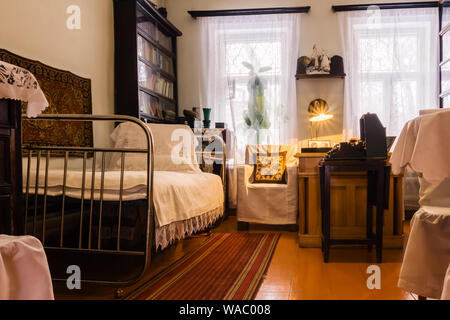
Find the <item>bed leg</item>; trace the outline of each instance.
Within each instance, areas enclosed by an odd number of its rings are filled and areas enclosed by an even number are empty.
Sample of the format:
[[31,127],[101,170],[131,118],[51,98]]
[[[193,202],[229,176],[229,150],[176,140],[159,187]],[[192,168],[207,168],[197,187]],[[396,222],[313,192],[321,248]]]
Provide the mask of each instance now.
[[237,224],[237,229],[240,231],[245,231],[249,230],[249,224],[248,222],[244,222],[238,221]]
[[114,293],[116,299],[119,299],[123,297],[124,293],[123,289],[121,288],[117,288]]

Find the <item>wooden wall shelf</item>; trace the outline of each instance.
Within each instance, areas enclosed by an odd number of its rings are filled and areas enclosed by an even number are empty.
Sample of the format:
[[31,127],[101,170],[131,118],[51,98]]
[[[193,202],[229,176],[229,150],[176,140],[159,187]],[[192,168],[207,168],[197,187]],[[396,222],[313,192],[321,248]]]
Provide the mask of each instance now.
[[346,75],[346,74],[339,75],[323,74],[296,74],[296,76],[295,76],[297,80],[302,79],[325,79],[329,78],[330,79],[335,78],[339,78],[344,79]]

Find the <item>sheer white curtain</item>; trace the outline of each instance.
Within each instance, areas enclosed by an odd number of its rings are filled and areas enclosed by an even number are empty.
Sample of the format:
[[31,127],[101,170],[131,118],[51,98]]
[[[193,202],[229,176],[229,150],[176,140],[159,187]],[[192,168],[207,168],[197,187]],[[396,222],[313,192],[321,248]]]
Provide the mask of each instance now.
[[[450,90],[450,63],[445,63],[441,69],[441,94],[449,90]],[[443,54],[442,61],[445,61],[450,58],[450,34],[448,31],[442,38],[442,46]],[[450,23],[450,7],[443,7],[442,24],[442,29]],[[446,108],[450,107],[450,95],[448,95],[443,98],[443,107]]]
[[[201,107],[212,107],[212,120],[216,122],[225,122],[235,136],[235,158],[227,165],[230,169],[230,186],[231,204],[235,203],[235,166],[244,162],[246,144],[297,144],[297,113],[295,73],[300,41],[300,14],[265,15],[217,17],[205,17],[200,19],[202,43],[202,73],[200,91]],[[250,74],[252,69],[258,77],[256,86],[254,74]],[[257,104],[249,103],[249,99]],[[255,104],[257,112],[253,112]]]
[[343,47],[344,59],[344,65],[347,75],[345,82],[344,117],[344,139],[359,137],[359,120],[362,114],[369,112],[376,113],[387,130],[387,136],[398,136],[405,122],[419,115],[419,109],[439,107],[438,95],[439,23],[438,8],[377,10],[364,11],[339,12],[338,16]]

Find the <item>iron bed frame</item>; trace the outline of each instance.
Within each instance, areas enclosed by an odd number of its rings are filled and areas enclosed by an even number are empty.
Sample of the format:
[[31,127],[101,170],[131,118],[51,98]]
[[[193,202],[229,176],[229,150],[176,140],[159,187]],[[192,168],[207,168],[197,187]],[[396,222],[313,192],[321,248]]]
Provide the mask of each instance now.
[[[78,263],[83,266],[82,272],[86,274],[84,269],[91,264],[95,270],[91,275],[81,278],[81,282],[116,286],[116,296],[120,296],[122,287],[130,286],[142,278],[150,266],[155,230],[153,198],[154,150],[153,136],[150,129],[144,122],[134,117],[114,115],[100,115],[64,114],[62,115],[41,115],[35,118],[22,117],[29,121],[70,121],[131,122],[136,124],[144,131],[147,148],[143,149],[121,148],[72,147],[30,145],[23,145],[23,150],[28,152],[27,158],[26,181],[24,188],[25,213],[22,219],[25,234],[36,236],[41,240],[46,252],[54,281],[67,281],[67,267]],[[125,154],[144,154],[147,159],[147,180],[145,205],[147,213],[145,224],[145,246],[143,250],[137,251],[124,250],[121,246],[121,232],[122,220],[124,216],[123,205],[125,162]],[[121,153],[120,164],[120,180],[117,223],[117,241],[114,249],[102,249],[102,223],[103,209],[106,202],[104,198],[104,187],[106,167],[106,158],[105,153]],[[76,152],[83,159],[82,171],[81,194],[80,199],[81,209],[75,211],[79,218],[78,239],[72,239],[78,246],[67,247],[64,243],[65,225],[65,216],[69,215],[66,211],[69,198],[66,193],[68,166],[70,153]],[[59,222],[59,246],[46,246],[46,225],[48,218],[48,181],[50,158],[56,152],[64,157],[63,179],[61,201],[61,212],[56,218]],[[116,269],[117,277],[123,276],[122,268],[131,263],[138,264],[127,271],[134,270],[133,276],[129,279],[101,279],[97,278],[102,272],[102,268]],[[225,194],[226,188],[226,150],[224,140],[219,138],[222,148],[222,163],[220,175],[222,180]],[[88,155],[92,155],[90,199],[85,199],[86,181]],[[36,173],[33,199],[30,200],[30,183],[31,161],[34,154],[36,158]],[[100,181],[99,200],[95,200],[94,194],[95,188],[97,160],[100,160]],[[44,186],[43,195],[38,196],[42,156],[45,158]],[[98,226],[93,225],[93,211],[98,205]],[[88,235],[87,244],[83,233],[86,227],[83,223],[88,218]],[[42,226],[37,230],[39,209],[41,213]],[[97,241],[93,244],[92,237],[95,230],[97,234]],[[43,203],[39,208],[38,203],[39,196]],[[226,199],[222,208],[226,209]],[[27,228],[29,223],[33,228]],[[100,152],[100,159],[96,157]],[[89,209],[87,215],[86,205]]]

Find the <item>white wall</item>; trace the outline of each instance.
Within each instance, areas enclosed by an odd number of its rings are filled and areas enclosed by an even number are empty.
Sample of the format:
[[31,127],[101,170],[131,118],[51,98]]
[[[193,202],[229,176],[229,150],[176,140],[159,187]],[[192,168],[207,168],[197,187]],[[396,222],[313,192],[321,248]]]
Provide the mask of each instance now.
[[[109,114],[114,113],[114,65],[113,4],[112,0],[1,0],[0,5],[1,18],[0,23],[0,47],[25,57],[39,61],[57,68],[70,71],[80,76],[91,79],[93,112],[97,114]],[[66,21],[69,16],[66,12],[67,7],[72,4],[81,7],[81,30],[69,30],[66,26]],[[94,132],[95,141],[107,141],[109,132],[96,125]]]
[[[390,2],[404,2],[404,0],[260,0],[165,0],[169,19],[173,24],[183,32],[183,36],[178,39],[178,51],[179,101],[180,111],[199,105],[198,90],[198,71],[202,62],[199,58],[200,54],[201,42],[199,36],[199,23],[188,14],[187,10],[206,10],[256,8],[293,6],[312,6],[309,14],[303,14],[301,30],[300,55],[311,55],[313,45],[317,44],[319,48],[325,49],[332,55],[342,55],[342,51],[337,16],[331,9],[331,5]],[[297,102],[300,140],[307,139],[310,135],[307,110],[308,103],[315,98],[321,98],[327,101],[335,117],[319,130],[319,136],[324,137],[329,136],[333,143],[340,141],[342,132],[342,113],[344,89],[344,81],[339,79],[297,80]]]

